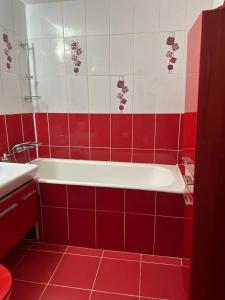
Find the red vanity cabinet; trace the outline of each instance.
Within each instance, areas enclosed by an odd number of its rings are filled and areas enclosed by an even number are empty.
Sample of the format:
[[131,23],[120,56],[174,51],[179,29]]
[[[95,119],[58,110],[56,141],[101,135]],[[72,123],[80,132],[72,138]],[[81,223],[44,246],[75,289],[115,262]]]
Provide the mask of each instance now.
[[26,233],[37,223],[38,217],[38,210],[37,206],[38,200],[37,187],[35,182],[31,181],[15,191],[0,200],[0,258],[2,257],[23,238]]

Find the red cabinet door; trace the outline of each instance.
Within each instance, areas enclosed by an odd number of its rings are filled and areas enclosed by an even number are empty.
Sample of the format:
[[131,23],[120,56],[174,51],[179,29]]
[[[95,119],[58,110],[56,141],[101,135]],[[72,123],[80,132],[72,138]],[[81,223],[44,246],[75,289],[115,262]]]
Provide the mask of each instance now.
[[10,195],[0,200],[0,258],[4,256],[10,249],[16,245],[31,228],[37,221],[37,191],[35,182],[30,182]]

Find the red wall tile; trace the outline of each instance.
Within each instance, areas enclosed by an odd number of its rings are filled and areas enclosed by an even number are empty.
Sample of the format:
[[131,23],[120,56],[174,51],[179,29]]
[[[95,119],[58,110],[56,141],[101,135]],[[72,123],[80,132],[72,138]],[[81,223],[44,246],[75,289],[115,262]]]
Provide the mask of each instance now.
[[156,209],[157,207],[156,213],[157,215],[168,216],[180,217],[184,217],[184,208],[185,210],[183,195],[179,194],[165,193],[157,193],[157,202]]
[[90,150],[89,148],[75,147],[70,147],[70,157],[71,159],[84,160],[89,160],[90,158]]
[[134,213],[147,214],[155,214],[155,192],[148,191],[134,190],[126,190],[126,203],[125,208],[126,206],[126,212]]
[[3,153],[8,153],[8,146],[7,137],[5,121],[5,116],[1,115],[0,116],[0,155],[1,157]]
[[13,115],[6,115],[6,122],[8,137],[9,147],[12,148],[15,144],[22,143],[23,141],[22,123],[20,114],[15,114]]
[[158,164],[169,164],[173,165],[177,164],[178,153],[177,151],[167,150],[155,150],[155,163]]
[[36,113],[35,116],[36,124],[37,138],[38,142],[42,143],[44,145],[49,145],[49,133],[48,118],[47,113]]
[[38,157],[41,158],[49,158],[51,156],[50,153],[50,148],[49,146],[41,145],[39,146],[38,147]]
[[65,208],[47,207],[42,207],[42,211],[43,231],[43,237],[44,241],[52,243],[64,244],[68,244],[68,228],[67,211]]
[[181,218],[159,217],[157,215],[156,220],[156,230],[155,234],[156,238],[155,243],[155,255],[173,256],[178,257],[182,257],[183,253],[183,230],[184,220]]
[[50,113],[48,114],[49,124],[50,140],[50,144],[56,146],[69,146],[69,140],[68,121],[68,114],[62,113]]
[[45,206],[65,207],[67,207],[67,195],[66,186],[61,184],[54,184],[40,183],[39,186],[40,186],[41,200],[42,205]]
[[133,155],[132,162],[137,163],[153,163],[154,161],[154,150],[137,149],[133,149]]
[[93,147],[109,147],[110,145],[110,115],[108,114],[91,114],[90,117],[90,146]]
[[104,161],[110,161],[110,148],[91,148],[90,151],[90,158],[91,160]]
[[124,248],[124,213],[114,212],[97,211],[96,216],[96,223],[97,229],[96,227],[97,235],[97,245],[96,243],[97,248],[104,249],[119,250],[123,250]]
[[95,247],[95,212],[86,210],[69,209],[69,241],[70,245],[73,245],[85,247]]
[[155,145],[156,149],[162,149],[177,150],[178,146],[178,139],[179,129],[180,115],[178,114],[160,114],[156,116],[156,138]]
[[154,229],[154,216],[143,215],[133,214],[126,213],[125,220],[125,251],[138,252],[152,254],[153,252]]
[[111,149],[111,161],[120,162],[131,162],[132,150],[130,149]]
[[109,188],[96,188],[96,209],[99,210],[118,211],[123,212],[124,210],[124,191],[123,189]]
[[133,147],[135,148],[148,149],[154,149],[154,145],[155,125],[155,116],[153,113],[152,115],[148,114],[134,114],[133,117]]
[[70,149],[69,147],[55,146],[51,146],[50,148],[51,154],[51,158],[55,158],[68,159],[70,158]]
[[28,113],[26,114],[22,114],[22,121],[24,137],[24,141],[35,141],[35,133],[34,124],[33,115],[32,113]]
[[69,120],[70,140],[70,145],[73,146],[84,146],[88,147],[89,145],[89,120],[89,115],[87,114],[69,114]]
[[72,186],[68,186],[68,206],[69,208],[88,209],[95,209],[95,189],[94,187],[76,186],[70,185]]
[[128,114],[115,114],[111,115],[111,144],[112,148],[131,148],[132,138],[132,115]]

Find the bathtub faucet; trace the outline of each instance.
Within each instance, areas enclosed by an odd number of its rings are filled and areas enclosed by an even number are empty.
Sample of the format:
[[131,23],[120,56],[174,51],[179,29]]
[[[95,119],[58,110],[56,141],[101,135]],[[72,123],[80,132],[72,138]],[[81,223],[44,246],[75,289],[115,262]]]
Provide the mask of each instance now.
[[29,142],[25,142],[17,144],[13,146],[10,152],[10,155],[13,155],[15,162],[17,162],[16,155],[18,153],[26,151],[24,152],[26,152],[29,163],[31,163],[31,160],[29,150],[35,148],[35,147],[40,145],[42,144],[36,141],[27,141]]

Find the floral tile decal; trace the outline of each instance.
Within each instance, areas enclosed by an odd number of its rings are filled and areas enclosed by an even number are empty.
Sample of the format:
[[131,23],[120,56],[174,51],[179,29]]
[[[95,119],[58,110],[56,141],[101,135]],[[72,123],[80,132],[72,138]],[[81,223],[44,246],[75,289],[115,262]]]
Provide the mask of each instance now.
[[72,54],[72,60],[74,63],[74,73],[77,75],[79,73],[81,64],[81,60],[80,57],[82,53],[82,49],[80,48],[78,43],[77,41],[73,41],[71,44]]
[[176,41],[175,38],[175,34],[174,32],[168,36],[166,44],[171,48],[167,51],[166,56],[169,61],[167,68],[168,68],[169,72],[172,72],[174,68],[174,64],[177,62],[177,58],[175,56],[175,52],[179,50],[179,45]]
[[125,83],[125,80],[123,76],[121,77],[120,77],[117,83],[117,88],[120,90],[118,94],[117,93],[117,97],[120,103],[119,104],[119,110],[122,112],[124,109],[127,102],[127,100],[125,94],[129,92],[129,90]]
[[3,32],[2,38],[5,44],[4,53],[6,57],[6,66],[8,70],[10,70],[12,62],[12,55],[11,57],[10,53],[12,49],[12,45],[10,41],[9,40],[8,34],[4,33]]

